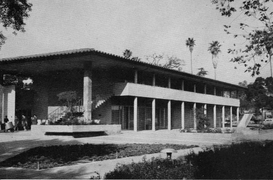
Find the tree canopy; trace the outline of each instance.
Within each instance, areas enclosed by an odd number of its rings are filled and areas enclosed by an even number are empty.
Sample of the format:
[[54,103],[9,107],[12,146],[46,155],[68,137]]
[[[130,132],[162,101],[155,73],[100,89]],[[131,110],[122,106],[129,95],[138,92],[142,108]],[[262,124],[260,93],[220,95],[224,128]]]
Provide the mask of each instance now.
[[273,109],[273,78],[271,77],[269,77],[265,79],[261,77],[257,77],[254,83],[247,85],[248,89],[246,92],[246,100],[255,107],[256,111],[257,111],[261,108]]
[[[27,2],[27,0],[0,0],[0,17],[1,23],[5,29],[9,28],[13,29],[13,33],[16,34],[16,32],[24,32],[25,30],[24,28],[25,24],[25,20],[28,16],[29,18],[29,13],[31,10],[32,4]],[[3,33],[4,32],[0,31],[0,49],[5,42],[6,38]]]
[[150,63],[154,65],[159,66],[170,69],[179,70],[177,71],[182,71],[182,67],[186,64],[185,63],[184,61],[180,59],[175,56],[170,56],[162,54],[158,54],[154,53],[154,54],[147,56],[146,55],[146,60]]
[[[225,25],[224,29],[228,34],[232,34],[236,38],[243,38],[245,42],[243,46],[241,47],[235,44],[234,46],[227,51],[233,55],[231,62],[242,64],[246,67],[245,72],[251,72],[252,76],[260,74],[261,66],[270,63],[271,73],[272,77],[272,68],[271,57],[273,54],[272,50],[273,46],[273,24],[271,20],[273,15],[273,8],[272,4],[273,0],[246,0],[242,1],[226,0],[212,0],[212,4],[214,4],[221,14],[223,16],[229,17],[233,17],[233,21],[229,25]],[[241,22],[235,23],[235,19],[239,20],[240,15],[244,17]]]

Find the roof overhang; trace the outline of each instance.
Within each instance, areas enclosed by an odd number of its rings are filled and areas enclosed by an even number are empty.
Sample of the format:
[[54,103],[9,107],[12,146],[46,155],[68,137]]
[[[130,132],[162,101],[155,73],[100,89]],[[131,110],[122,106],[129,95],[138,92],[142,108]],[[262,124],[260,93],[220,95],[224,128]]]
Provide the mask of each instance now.
[[195,75],[188,73],[170,69],[159,66],[154,65],[144,62],[131,60],[118,56],[111,54],[106,53],[89,48],[84,49],[79,49],[67,51],[63,51],[43,54],[39,54],[27,56],[22,56],[18,57],[1,59],[0,64],[0,71],[7,73],[29,76],[37,75],[55,71],[63,71],[79,69],[83,71],[85,62],[92,62],[93,69],[100,68],[107,68],[124,67],[147,71],[155,73],[164,74],[167,76],[172,76],[178,78],[190,79],[197,82],[209,84],[223,87],[231,89],[244,90],[247,88],[236,85],[224,82]]

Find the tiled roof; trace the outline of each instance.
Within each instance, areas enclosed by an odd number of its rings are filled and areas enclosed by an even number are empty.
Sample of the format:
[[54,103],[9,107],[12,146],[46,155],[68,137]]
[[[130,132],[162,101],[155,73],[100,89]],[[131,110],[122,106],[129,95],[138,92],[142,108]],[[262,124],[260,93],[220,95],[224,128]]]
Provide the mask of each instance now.
[[107,56],[111,58],[117,58],[122,60],[131,61],[140,64],[151,66],[155,68],[163,69],[169,71],[177,73],[180,73],[190,77],[201,79],[208,81],[217,82],[215,83],[225,84],[233,86],[244,89],[245,88],[238,85],[232,84],[225,82],[208,78],[199,76],[185,72],[180,71],[171,69],[165,67],[154,65],[153,64],[141,61],[136,61],[131,59],[127,59],[123,57],[108,53],[96,50],[93,48],[81,48],[83,49],[78,49],[62,51],[48,53],[36,54],[32,55],[22,56],[7,58],[0,59],[0,63],[3,62],[14,61],[27,60],[25,61],[30,60],[30,61],[35,59],[37,60],[40,58],[52,57],[57,56],[62,56],[75,54],[88,53],[92,53],[100,55]]

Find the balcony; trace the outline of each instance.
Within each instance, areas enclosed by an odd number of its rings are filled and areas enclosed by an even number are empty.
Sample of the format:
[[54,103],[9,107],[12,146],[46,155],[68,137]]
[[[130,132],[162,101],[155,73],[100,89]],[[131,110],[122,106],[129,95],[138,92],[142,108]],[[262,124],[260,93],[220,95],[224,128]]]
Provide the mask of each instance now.
[[192,92],[173,89],[147,85],[131,83],[116,83],[114,87],[114,95],[117,96],[134,96],[147,98],[151,98],[169,100],[179,101],[192,102],[206,104],[212,104],[219,105],[232,106],[239,107],[240,103],[239,99],[228,98],[222,97],[206,94],[196,93]]

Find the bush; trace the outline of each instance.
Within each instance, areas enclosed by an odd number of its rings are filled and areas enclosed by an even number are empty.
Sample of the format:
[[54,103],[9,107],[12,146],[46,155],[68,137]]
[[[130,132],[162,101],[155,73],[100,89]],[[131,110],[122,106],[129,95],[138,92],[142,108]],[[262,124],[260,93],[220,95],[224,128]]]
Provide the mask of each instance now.
[[106,174],[106,179],[180,179],[184,178],[197,179],[273,179],[273,141],[268,141],[264,142],[246,142],[238,144],[215,146],[211,149],[206,150],[197,154],[192,153],[185,157],[185,160],[181,159],[171,161],[166,159],[153,159],[150,161],[144,161],[140,163],[134,163],[127,165],[122,165],[113,171]]
[[195,147],[197,146],[192,146],[169,144],[123,144],[119,145],[111,144],[97,144],[99,145],[91,144],[84,144],[82,145],[66,145],[56,146],[36,147],[17,155],[2,162],[0,162],[0,166],[9,167],[21,167],[33,169],[37,169],[37,163],[39,162],[41,170],[42,169],[50,168],[65,165],[72,164],[79,160],[101,161],[103,160],[120,158],[132,156],[136,156],[148,154],[157,153],[166,148],[172,148],[177,150],[182,149]]
[[230,146],[216,146],[212,149],[199,153],[198,155],[193,153],[186,157],[188,163],[192,164],[197,169],[194,173],[194,178],[201,179],[273,179],[273,141],[269,142],[247,142],[239,144],[234,144]]
[[194,172],[194,168],[190,165],[181,160],[172,160],[155,158],[147,162],[144,158],[143,162],[139,163],[132,163],[128,165],[122,165],[118,167],[113,171],[106,174],[105,177],[107,179],[181,179],[185,178],[192,179],[193,177]]

